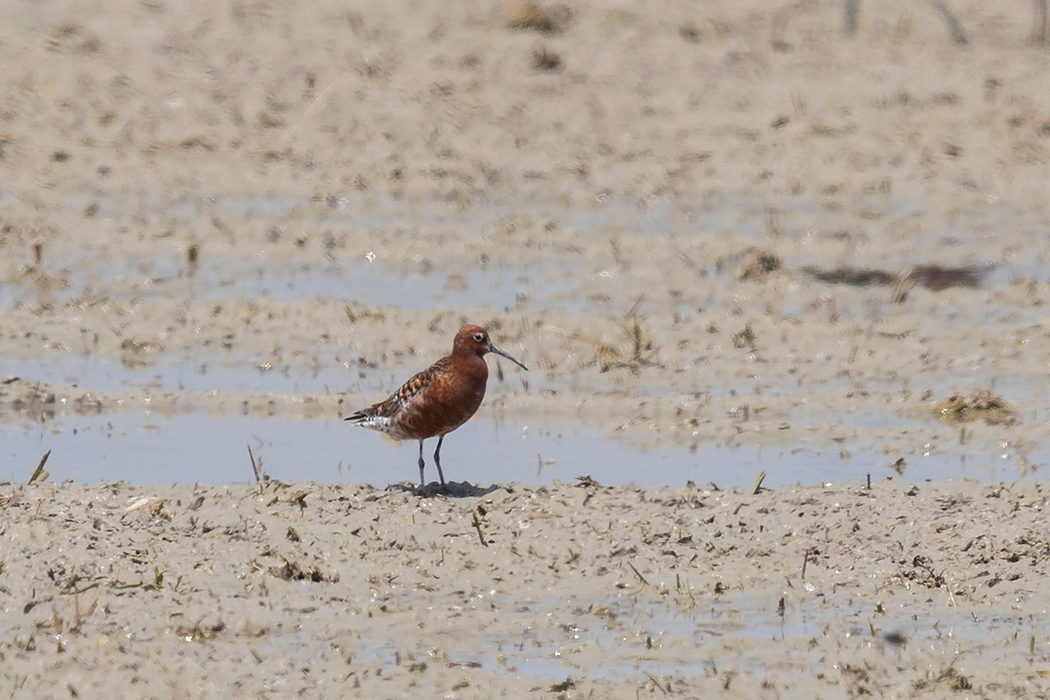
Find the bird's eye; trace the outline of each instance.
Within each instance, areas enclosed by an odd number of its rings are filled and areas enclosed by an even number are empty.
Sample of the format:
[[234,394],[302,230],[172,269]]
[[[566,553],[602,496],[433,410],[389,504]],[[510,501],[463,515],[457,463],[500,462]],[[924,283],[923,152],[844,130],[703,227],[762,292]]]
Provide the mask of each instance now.
[[474,340],[479,343],[483,341],[484,337],[482,333],[476,333],[472,336]]

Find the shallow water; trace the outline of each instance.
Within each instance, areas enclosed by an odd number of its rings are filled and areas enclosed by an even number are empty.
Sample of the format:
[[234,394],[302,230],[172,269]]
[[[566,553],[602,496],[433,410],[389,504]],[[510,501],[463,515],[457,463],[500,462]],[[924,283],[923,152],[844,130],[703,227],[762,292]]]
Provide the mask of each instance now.
[[[612,600],[599,603],[611,611],[606,618],[594,615],[595,602],[576,610],[573,625],[561,635],[532,633],[532,647],[506,653],[508,665],[516,664],[519,671],[529,675],[557,677],[574,671],[573,658],[587,656],[598,665],[598,674],[612,680],[626,680],[641,671],[659,675],[689,674],[726,668],[763,672],[768,654],[756,653],[755,646],[819,636],[870,638],[873,644],[889,649],[894,646],[885,636],[891,633],[906,644],[932,645],[993,638],[1025,646],[1030,634],[1046,635],[1050,628],[1046,619],[1036,620],[1007,616],[974,617],[926,610],[915,612],[900,610],[879,616],[853,606],[825,605],[812,599],[787,606],[784,614],[757,601],[710,599],[689,611],[653,601],[633,600],[624,605]],[[548,604],[528,607],[534,614],[555,609],[559,603],[550,600]],[[495,667],[494,658],[482,661]]]
[[[944,649],[949,653],[958,645],[988,640],[996,645],[1026,647],[1032,638],[1044,639],[1050,629],[1048,620],[1005,615],[977,617],[938,610],[890,610],[885,614],[872,614],[872,609],[808,600],[787,605],[783,614],[763,601],[708,599],[689,610],[647,599],[570,601],[552,599],[528,604],[497,594],[490,601],[511,623],[513,633],[478,630],[478,637],[489,652],[461,653],[456,631],[448,634],[436,628],[409,640],[387,641],[358,639],[359,644],[342,642],[357,662],[386,669],[413,662],[476,666],[484,669],[552,680],[570,677],[584,669],[589,676],[624,682],[644,672],[659,677],[685,676],[722,669],[761,673],[768,670],[769,645],[813,637],[863,638],[888,653],[904,644]],[[297,656],[324,652],[331,640],[279,633],[271,636],[267,646],[274,651]],[[333,638],[348,640],[347,631],[327,630]],[[835,664],[835,659],[812,659],[815,665]]]
[[[232,258],[224,254],[202,254],[196,274],[189,278],[183,243],[172,240],[159,245],[171,252],[112,261],[105,257],[45,251],[43,269],[58,282],[44,294],[27,281],[0,281],[0,303],[9,304],[47,298],[62,303],[86,293],[147,298],[173,295],[191,301],[229,301],[267,297],[280,302],[299,302],[319,296],[364,304],[420,310],[432,307],[469,308],[485,305],[502,311],[527,305],[580,311],[591,304],[580,294],[579,271],[571,262],[548,260],[542,265],[483,265],[476,259],[465,260],[454,270],[422,266],[419,272],[396,268],[378,251],[333,250],[328,261],[290,266],[275,249],[252,251],[248,257]],[[756,245],[762,243],[774,218],[781,229],[808,232],[815,217],[828,216],[822,205],[815,201],[772,207],[744,199],[727,198],[711,203],[670,200],[659,196],[650,201],[618,202],[599,200],[592,206],[540,208],[534,206],[502,214],[553,222],[580,235],[643,235],[666,240],[719,237],[728,231]],[[257,217],[295,222],[297,230],[353,233],[450,229],[486,230],[501,220],[500,212],[459,211],[440,201],[403,202],[383,194],[345,195],[327,204],[307,200],[223,197],[202,202],[178,202],[149,211],[174,228],[191,227],[212,212],[252,220]],[[978,261],[988,268],[982,287],[1003,288],[1022,280],[1040,283],[1050,282],[1050,262],[1041,258]],[[97,217],[118,222],[140,204],[120,195],[90,198],[100,207]],[[888,200],[875,207],[889,213],[917,216],[923,212],[920,204],[909,199]],[[979,239],[979,233],[947,230],[927,232],[928,237],[958,244]],[[887,271],[900,274],[910,266],[942,261],[921,255],[913,260],[896,260]],[[718,270],[713,261],[700,261],[703,275],[731,275],[731,270]],[[71,197],[65,204],[79,212],[89,201],[83,197]],[[785,268],[793,271],[802,263],[783,252]],[[0,196],[0,212],[7,203]]]
[[103,391],[112,391],[132,387],[145,387],[166,392],[203,392],[215,390],[236,393],[266,392],[287,393],[338,393],[349,389],[358,392],[381,392],[396,381],[393,373],[374,370],[362,373],[356,365],[331,364],[315,368],[269,366],[261,362],[255,366],[242,364],[228,365],[207,362],[172,364],[161,362],[145,365],[130,364],[71,353],[51,352],[37,359],[7,361],[3,363],[4,374],[17,376],[27,381],[69,385]]
[[[849,410],[825,411],[801,382],[797,388],[781,384],[778,395],[798,398],[784,423],[804,431],[783,447],[735,446],[742,439],[727,433],[722,444],[687,447],[659,445],[644,450],[575,425],[509,424],[480,417],[450,437],[444,449],[448,479],[476,483],[520,481],[537,484],[589,474],[601,483],[680,486],[688,482],[748,489],[760,471],[767,471],[765,485],[861,481],[898,476],[890,466],[900,456],[907,460],[906,480],[966,477],[995,480],[1029,477],[1050,460],[1044,451],[1025,454],[1026,467],[1018,470],[1018,447],[950,446],[955,429],[945,429],[932,454],[922,448],[888,454],[872,437],[839,444],[814,444],[804,429],[832,425],[864,433],[905,433],[927,417],[906,416],[891,403],[859,398]],[[377,485],[416,480],[416,445],[383,446],[381,437],[348,427],[333,416],[326,420],[204,415],[142,416],[115,414],[91,417],[64,416],[43,426],[0,426],[7,464],[0,468],[0,478],[22,478],[44,449],[55,447],[49,466],[55,477],[90,481],[119,479],[148,484],[179,482],[237,483],[250,480],[243,447],[250,442],[274,478],[360,481]],[[479,307],[555,309],[607,313],[583,292],[586,280],[567,263],[480,266],[473,258],[458,272],[421,266],[415,275],[379,259],[340,249],[326,261],[293,266],[276,254],[227,260],[220,255],[203,257],[196,275],[189,278],[180,243],[166,239],[139,260],[114,261],[76,253],[45,253],[44,269],[61,271],[69,285],[52,291],[58,302],[89,293],[139,299],[171,297],[188,301],[243,301],[263,297],[293,303],[318,297],[410,309]],[[258,347],[247,362],[231,366],[185,358],[135,357],[127,364],[86,354],[50,352],[37,359],[6,361],[3,374],[54,384],[69,384],[107,391],[139,386],[163,391],[302,394],[383,393],[394,390],[415,367],[378,370],[333,362],[312,367],[270,366]],[[710,203],[675,203],[662,198],[544,211],[534,208],[519,215],[541,219],[551,215],[572,232],[606,235],[629,231],[655,237],[715,236],[730,230],[758,245],[773,216],[783,228],[803,230],[811,218],[826,213],[816,201],[776,210],[727,197]],[[192,222],[210,212],[247,217],[293,217],[304,227],[331,231],[490,227],[506,212],[459,211],[440,202],[407,203],[369,194],[319,203],[308,199],[219,198],[205,202],[180,201],[149,212],[166,220]],[[920,379],[939,398],[959,389],[992,388],[1011,401],[1043,401],[1049,387],[1024,375],[971,369],[947,381]],[[993,268],[985,286],[1001,288],[1023,278],[1041,282],[1050,277],[1046,263],[1038,257]],[[534,371],[520,390],[536,395],[544,389],[585,396],[593,389],[577,377]],[[1043,307],[978,304],[978,320],[1010,318],[1012,324],[1039,326]],[[28,284],[0,283],[0,305],[31,301],[40,293]],[[673,397],[683,390],[668,382],[634,387],[607,385],[647,397]],[[100,199],[99,218],[125,216],[134,203],[117,197]],[[916,217],[922,204],[908,200],[881,200],[871,206]],[[855,374],[822,381],[816,391],[849,393]],[[938,230],[928,235],[967,241],[979,234]],[[843,302],[839,312],[859,318],[871,312],[864,303],[852,308]],[[946,301],[930,311],[954,320],[959,311]],[[703,260],[703,275],[732,275]],[[702,383],[693,388],[717,399],[725,389],[706,390]],[[1021,417],[1028,422],[1046,421],[1042,410]],[[872,379],[873,386],[884,390],[892,381]],[[699,312],[684,305],[677,309],[685,317]],[[711,410],[737,410],[736,401]],[[69,201],[76,210],[88,201]]]
[[102,296],[113,299],[130,298],[148,299],[168,297],[181,298],[189,302],[225,302],[266,298],[283,303],[303,302],[318,297],[372,306],[395,306],[413,310],[434,308],[471,308],[485,305],[498,310],[516,309],[528,304],[578,311],[588,304],[580,295],[571,270],[530,266],[513,268],[494,266],[459,270],[455,274],[438,270],[415,274],[402,274],[387,265],[365,259],[295,266],[270,263],[264,266],[225,260],[203,261],[193,277],[187,276],[184,262],[171,257],[156,256],[129,267],[89,260],[56,258],[45,263],[45,270],[60,270],[46,290],[27,282],[0,285],[0,303],[7,305],[48,300],[62,304],[81,296]]
[[[418,448],[415,442],[392,443],[379,434],[336,420],[194,414],[172,416],[115,414],[59,417],[45,424],[0,424],[0,479],[25,480],[45,450],[53,450],[47,465],[53,479],[93,483],[114,480],[146,485],[207,483],[215,485],[248,483],[254,480],[247,452],[248,445],[269,476],[283,481],[314,480],[324,482],[367,483],[379,488],[403,481],[416,483]],[[633,483],[644,487],[696,485],[743,489],[751,487],[760,471],[767,472],[763,485],[863,482],[890,477],[914,481],[960,477],[996,481],[1039,477],[1038,465],[1050,463],[1050,455],[1030,453],[1025,474],[1019,474],[1013,452],[904,453],[908,467],[903,477],[891,470],[893,460],[878,452],[878,445],[850,445],[851,457],[842,459],[838,444],[831,447],[655,447],[640,449],[627,440],[611,439],[579,426],[498,422],[482,415],[447,437],[441,451],[445,480],[478,484],[519,482],[529,484],[570,483],[583,474],[608,485]],[[437,480],[431,455],[437,441],[429,440],[424,449],[427,483]]]

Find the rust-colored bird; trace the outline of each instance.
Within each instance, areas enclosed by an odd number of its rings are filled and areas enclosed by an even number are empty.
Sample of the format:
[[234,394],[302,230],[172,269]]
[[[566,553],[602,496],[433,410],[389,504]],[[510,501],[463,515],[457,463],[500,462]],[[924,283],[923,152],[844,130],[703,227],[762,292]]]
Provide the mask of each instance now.
[[419,440],[419,468],[421,485],[425,487],[423,448],[424,439],[438,436],[434,459],[441,485],[445,486],[439,455],[444,436],[466,423],[478,410],[485,394],[488,370],[484,355],[491,352],[507,358],[527,371],[526,366],[492,344],[486,331],[479,326],[469,325],[461,328],[456,334],[451,354],[439,360],[427,369],[413,376],[386,400],[359,411],[344,419],[356,425],[382,432],[397,440]]

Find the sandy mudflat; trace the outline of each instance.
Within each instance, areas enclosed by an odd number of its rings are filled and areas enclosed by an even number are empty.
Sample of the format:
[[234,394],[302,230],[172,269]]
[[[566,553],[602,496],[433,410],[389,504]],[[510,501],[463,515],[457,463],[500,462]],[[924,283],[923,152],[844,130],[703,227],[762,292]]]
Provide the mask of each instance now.
[[834,488],[802,487],[754,494],[587,485],[452,487],[452,496],[311,483],[271,484],[263,488],[174,487],[151,489],[120,484],[0,485],[0,528],[5,542],[0,586],[3,603],[0,688],[5,697],[565,697],[839,697],[1045,697],[1050,691],[1050,640],[1045,625],[1050,546],[1045,527],[1047,491],[1040,483],[1010,487],[958,481],[913,485],[892,481]]
[[[759,493],[500,484],[439,494],[314,483],[248,488],[51,483],[0,487],[0,697],[712,697],[1046,697],[1050,627],[1042,469],[1050,462],[1048,387],[1050,276],[1050,50],[1029,43],[1029,2],[950,1],[972,42],[956,47],[928,3],[865,0],[857,37],[841,37],[841,2],[576,2],[541,31],[523,27],[520,6],[495,2],[114,2],[51,1],[6,7],[0,36],[0,364],[0,429],[48,436],[75,428],[77,417],[113,414],[240,416],[330,419],[380,398],[444,353],[462,322],[485,324],[498,344],[531,366],[528,374],[495,363],[484,411],[512,424],[578,424],[616,439],[679,447],[827,449],[831,462],[874,473],[874,484],[804,485]],[[1010,420],[955,424],[933,420],[938,400],[988,389],[1010,406]],[[924,480],[925,457],[991,461],[1018,483]],[[937,285],[925,265],[964,267],[980,279],[972,284]],[[8,462],[3,478],[25,479],[45,443]],[[192,367],[193,388],[152,374]],[[231,389],[247,368],[261,384]]]

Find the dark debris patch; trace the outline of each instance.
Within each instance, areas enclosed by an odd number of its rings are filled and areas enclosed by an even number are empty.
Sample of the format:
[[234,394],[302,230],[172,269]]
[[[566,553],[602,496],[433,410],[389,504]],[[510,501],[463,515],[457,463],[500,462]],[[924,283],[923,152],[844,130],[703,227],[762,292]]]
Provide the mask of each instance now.
[[812,278],[825,283],[863,287],[868,286],[890,286],[905,282],[934,291],[940,291],[951,288],[962,288],[975,289],[983,286],[987,275],[994,269],[993,265],[948,266],[932,264],[914,266],[903,272],[894,272],[882,269],[845,266],[829,269],[823,269],[810,266],[802,266],[801,271]]
[[906,274],[907,278],[916,284],[932,291],[940,291],[945,289],[961,287],[974,289],[983,286],[985,277],[994,267],[988,265],[955,267],[935,265],[922,265],[913,268]]
[[545,5],[533,0],[525,0],[509,4],[505,10],[506,16],[506,26],[511,29],[533,31],[547,35],[562,34],[568,27],[573,17],[573,11],[568,5],[562,4]]
[[731,271],[737,281],[745,281],[758,282],[765,281],[770,274],[784,268],[782,259],[774,252],[765,248],[749,247],[743,250],[719,258],[715,263],[715,269],[720,275]]
[[979,389],[969,396],[957,393],[937,403],[933,409],[939,419],[951,425],[957,425],[978,420],[982,420],[990,425],[1010,424],[1016,421],[1016,412],[1001,398],[984,389]]
[[945,584],[946,580],[943,574],[936,572],[930,559],[922,555],[917,555],[912,560],[910,569],[901,568],[900,576],[905,579],[918,583],[930,589],[941,589]]
[[887,271],[874,269],[850,267],[846,266],[830,269],[822,269],[810,266],[802,266],[801,271],[805,274],[819,281],[832,284],[843,284],[860,287],[871,286],[883,286],[894,284],[900,275]]
[[270,574],[278,578],[289,581],[305,581],[317,583],[331,583],[338,582],[339,578],[337,574],[333,575],[325,574],[316,566],[309,566],[304,569],[296,562],[285,560],[283,565],[271,567],[267,570]]
[[895,631],[884,634],[883,637],[884,641],[888,644],[895,647],[902,647],[906,646],[908,639],[904,633],[898,631]]
[[213,641],[224,630],[226,626],[225,622],[221,620],[212,624],[204,624],[202,620],[198,620],[195,624],[187,626],[180,626],[176,628],[176,636],[185,639],[186,641],[203,642]]
[[531,64],[533,69],[539,71],[553,72],[561,70],[564,65],[561,55],[549,47],[538,47],[532,51]]
[[749,252],[742,265],[735,275],[739,281],[763,281],[770,273],[780,270],[783,266],[782,259],[771,251],[762,249],[757,249]]
[[576,688],[576,683],[572,677],[567,677],[564,681],[556,683],[550,686],[548,690],[555,693],[565,692]]
[[968,676],[961,675],[953,666],[949,666],[941,670],[935,677],[929,670],[926,678],[916,681],[913,685],[915,690],[920,691],[931,690],[939,685],[943,685],[952,691],[956,692],[960,692],[972,689],[972,683]]

